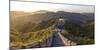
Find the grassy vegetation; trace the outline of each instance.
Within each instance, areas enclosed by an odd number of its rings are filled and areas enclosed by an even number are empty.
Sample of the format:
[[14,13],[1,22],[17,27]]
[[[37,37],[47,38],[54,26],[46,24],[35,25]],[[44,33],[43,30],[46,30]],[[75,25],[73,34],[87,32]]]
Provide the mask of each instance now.
[[51,37],[50,36],[54,30],[54,26],[53,23],[54,25],[54,20],[50,20],[52,19],[49,20],[40,22],[40,23],[36,25],[38,26],[34,26],[34,23],[32,27],[32,23],[25,25],[24,26],[22,29],[23,30],[18,31],[20,30],[17,31],[17,29],[13,27],[11,27],[11,28],[10,35],[11,33],[10,37],[11,41],[10,39],[11,43],[11,46],[15,46],[15,48],[18,48],[25,44],[34,42],[38,42],[36,43],[43,41],[43,40],[49,38],[47,37]]
[[[10,38],[11,36],[11,45],[14,46],[16,46],[16,48],[20,46],[20,47],[24,44],[30,43],[33,42],[38,42],[43,41],[43,40],[48,38],[52,33],[54,30],[53,26],[49,27],[45,29],[39,30],[41,31],[31,32],[24,33],[20,32],[13,32],[12,30],[11,34]],[[12,44],[13,44],[14,45],[12,45]]]
[[76,41],[74,42],[78,43],[78,45],[92,44],[94,44],[94,21],[90,20],[92,21],[88,21],[84,24],[83,25],[83,26],[78,25],[70,22],[66,22],[63,26],[64,31],[62,31],[62,35],[66,36],[65,37],[70,39],[71,40]]

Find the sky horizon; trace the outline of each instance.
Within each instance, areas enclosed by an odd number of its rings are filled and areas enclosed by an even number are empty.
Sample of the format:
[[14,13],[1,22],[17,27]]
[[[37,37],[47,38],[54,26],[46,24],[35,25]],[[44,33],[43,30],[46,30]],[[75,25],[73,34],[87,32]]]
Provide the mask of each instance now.
[[33,12],[41,10],[54,11],[52,12],[60,11],[71,12],[84,13],[94,13],[94,6],[86,6],[72,5],[66,5],[68,4],[64,5],[60,4],[56,4],[42,3],[28,2],[21,2],[15,1],[11,1],[10,5],[11,7],[10,6],[10,11],[20,11],[29,12]]

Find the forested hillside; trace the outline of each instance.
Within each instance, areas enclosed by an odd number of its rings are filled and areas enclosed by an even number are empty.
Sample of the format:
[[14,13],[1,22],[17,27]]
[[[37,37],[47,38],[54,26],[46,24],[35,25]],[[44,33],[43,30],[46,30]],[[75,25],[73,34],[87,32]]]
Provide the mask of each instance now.
[[[11,25],[10,25],[11,27],[10,32],[11,46],[21,47],[24,44],[32,42],[38,42],[43,40],[44,39],[48,38],[52,33],[53,32],[55,31],[55,26],[54,28],[56,21],[57,23],[56,19],[58,19],[61,15],[65,20],[65,22],[63,26],[62,27],[62,31],[61,31],[63,36],[72,40],[78,43],[79,44],[93,44],[94,42],[94,14],[92,13],[86,14],[88,13],[74,13],[61,11],[55,12],[43,11],[39,11],[32,13],[28,13],[28,14],[24,12],[25,13],[21,12],[21,13],[13,11],[12,13],[11,11],[11,17],[9,18],[11,18],[10,22],[11,20]],[[15,14],[12,14],[13,13]]]

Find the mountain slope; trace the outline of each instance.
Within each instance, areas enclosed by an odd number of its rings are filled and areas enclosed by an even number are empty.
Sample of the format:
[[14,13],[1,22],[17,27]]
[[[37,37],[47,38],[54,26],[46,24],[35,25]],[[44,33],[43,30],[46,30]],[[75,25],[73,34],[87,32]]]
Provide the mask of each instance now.
[[[61,16],[66,20],[79,25],[83,25],[87,20],[94,20],[94,15],[93,13],[91,17],[91,12],[88,16],[87,12],[86,15],[81,13],[75,13],[60,11],[56,12],[42,11],[38,11],[36,12],[30,14],[32,15],[27,15],[27,14],[24,16],[19,15],[19,17],[12,15],[11,16],[11,27],[12,27],[18,30],[23,30],[23,28],[26,29],[26,27],[29,28],[33,26],[36,27],[36,25],[37,25],[43,21],[48,21],[49,23],[48,19],[49,21],[51,19],[56,21],[57,20],[52,18],[59,18]],[[23,15],[25,13],[19,13]],[[12,12],[15,13],[17,14],[17,12]],[[41,14],[41,12],[42,12],[42,13]]]

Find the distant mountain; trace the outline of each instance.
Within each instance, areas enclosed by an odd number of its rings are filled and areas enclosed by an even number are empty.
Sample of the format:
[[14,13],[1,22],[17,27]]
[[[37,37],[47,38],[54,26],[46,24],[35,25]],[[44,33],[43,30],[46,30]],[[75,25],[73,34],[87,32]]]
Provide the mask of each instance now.
[[60,15],[58,16],[61,16],[74,23],[81,24],[85,23],[85,21],[94,19],[94,16],[84,15],[80,13],[73,13],[61,11],[60,11],[56,13]]
[[[51,18],[59,17],[61,16],[65,18],[66,20],[72,21],[76,23],[84,23],[86,20],[93,20],[94,19],[94,14],[93,13],[71,13],[71,12],[58,11],[58,12],[50,12],[45,10],[40,10],[40,11],[37,11],[32,13],[26,13],[26,12],[14,12],[12,10],[11,15],[12,17],[20,17],[18,18],[19,20],[33,20],[33,21],[37,22],[37,21],[41,21],[41,20],[47,20]],[[16,18],[17,19],[17,18]],[[20,19],[19,18],[20,18]]]
[[93,13],[83,13],[81,14],[85,15],[90,19],[94,20],[94,18],[95,14]]
[[88,16],[92,16],[93,18],[94,14],[95,13],[81,13],[84,15]]
[[[32,27],[32,26],[36,27],[36,25],[43,21],[49,20],[49,19],[53,18],[54,14],[53,12],[43,13],[37,13],[33,12],[35,13],[31,13],[31,15],[25,15],[27,16],[22,15],[18,16],[19,15],[12,15],[11,13],[11,26],[13,29],[17,29],[18,31],[21,30]],[[20,12],[16,13],[18,12],[11,12],[17,14]],[[26,13],[22,13],[20,14],[24,14]]]
[[32,15],[32,13],[20,11],[12,11],[10,12],[11,16],[17,17],[24,16]]
[[38,11],[32,12],[36,14],[42,13],[46,13],[50,11],[44,10],[40,10]]
[[[53,18],[59,18],[61,16],[66,20],[71,22],[74,23],[81,25],[83,24],[88,20],[94,20],[94,14],[91,15],[91,13],[89,14],[85,13],[87,14],[83,13],[85,14],[78,13],[64,12],[65,11],[51,12],[42,10],[38,11],[31,13],[20,12],[20,13],[19,12],[15,12],[15,11],[11,13],[11,21],[11,25],[13,25],[13,27],[18,29],[18,30],[22,29],[20,30],[24,29],[22,28],[27,29],[24,27],[28,27],[27,28],[32,26],[36,27],[35,26],[39,24],[40,25],[42,25],[38,23],[41,23],[43,21],[48,21],[49,24],[49,21],[47,20],[51,20],[49,19],[54,20],[56,21],[57,20]],[[15,15],[12,15],[14,12]],[[16,14],[21,14],[19,15]],[[46,23],[45,22],[45,24],[46,24]]]

